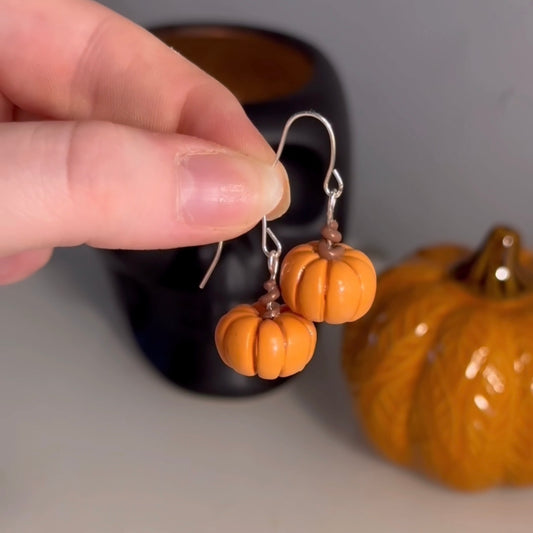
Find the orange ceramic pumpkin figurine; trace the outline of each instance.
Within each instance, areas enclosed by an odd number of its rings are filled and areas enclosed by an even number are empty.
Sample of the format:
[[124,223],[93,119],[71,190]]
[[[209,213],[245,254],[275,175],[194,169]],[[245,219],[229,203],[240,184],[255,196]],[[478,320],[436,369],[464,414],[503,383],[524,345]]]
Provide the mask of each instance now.
[[367,316],[357,323],[346,326],[343,350],[344,368],[351,387],[355,407],[364,430],[377,449],[392,461],[421,470],[433,478],[457,489],[476,490],[499,484],[523,485],[533,482],[533,255],[520,249],[520,237],[515,231],[505,228],[495,228],[479,251],[473,254],[463,248],[452,246],[433,247],[420,251],[403,263],[379,276],[376,303]]
[[365,314],[372,304],[376,289],[376,274],[373,266],[367,255],[340,242],[342,238],[336,221],[332,220],[322,229],[322,240],[296,246],[286,256],[282,264],[280,282],[283,299],[292,310],[313,321],[337,324],[355,321]]
[[240,305],[230,311],[220,319],[215,332],[215,338],[217,349],[223,361],[238,373],[248,376],[256,375],[265,379],[273,379],[289,376],[301,371],[312,358],[316,345],[316,330],[313,323],[271,300],[277,298],[279,294],[275,281],[271,280],[264,284],[268,292],[254,305]]

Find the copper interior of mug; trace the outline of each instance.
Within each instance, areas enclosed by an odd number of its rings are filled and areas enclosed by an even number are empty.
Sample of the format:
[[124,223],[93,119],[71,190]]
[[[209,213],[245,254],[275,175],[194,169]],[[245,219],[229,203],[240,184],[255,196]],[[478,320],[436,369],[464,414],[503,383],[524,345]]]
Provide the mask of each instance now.
[[218,80],[232,91],[242,104],[250,104],[261,103],[285,98],[300,91],[311,79],[313,70],[313,63],[309,54],[284,40],[268,34],[245,29],[204,26],[184,28],[168,28],[155,31],[156,36]]

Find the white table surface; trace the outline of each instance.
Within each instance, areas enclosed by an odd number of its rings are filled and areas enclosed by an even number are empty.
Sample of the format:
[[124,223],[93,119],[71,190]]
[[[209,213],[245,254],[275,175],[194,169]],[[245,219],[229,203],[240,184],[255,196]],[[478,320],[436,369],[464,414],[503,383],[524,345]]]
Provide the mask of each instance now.
[[452,492],[388,464],[369,451],[357,431],[339,365],[339,328],[331,328],[323,338],[330,348],[330,357],[317,357],[302,375],[274,392],[258,397],[242,399],[216,399],[195,395],[171,386],[150,369],[134,344],[96,253],[83,248],[59,252],[45,270],[24,283],[0,289],[0,533],[200,533],[455,532],[531,532],[533,528],[533,489],[500,489],[473,495]]

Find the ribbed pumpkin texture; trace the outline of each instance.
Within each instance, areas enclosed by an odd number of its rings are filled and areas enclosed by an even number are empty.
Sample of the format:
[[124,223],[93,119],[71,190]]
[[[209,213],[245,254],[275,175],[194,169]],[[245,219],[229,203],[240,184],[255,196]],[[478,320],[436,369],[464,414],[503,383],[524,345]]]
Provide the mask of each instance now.
[[275,318],[263,318],[264,309],[259,305],[251,305],[243,304],[232,309],[220,319],[215,332],[215,343],[220,356],[224,363],[240,374],[247,376],[257,375],[264,379],[272,379],[289,376],[301,371],[313,356],[317,340],[316,329],[313,323],[291,312],[286,306],[282,306],[280,314]]
[[343,247],[344,253],[341,258],[332,260],[321,257],[318,248],[319,240],[305,244],[299,245],[288,252],[282,263],[280,278],[280,287],[283,300],[295,312],[314,322],[326,322],[332,324],[339,324],[357,320],[366,313],[372,304],[376,289],[376,276],[374,268],[368,257],[362,252],[341,243],[336,246]]
[[371,311],[357,323],[346,325],[343,349],[343,365],[350,386],[356,412],[365,433],[379,451],[394,462],[414,468],[451,487],[466,490],[482,489],[498,484],[522,485],[533,483],[533,255],[520,249],[520,239],[518,233],[506,228],[495,228],[476,254],[457,246],[438,246],[419,251],[402,264],[385,272],[379,277],[376,299]]

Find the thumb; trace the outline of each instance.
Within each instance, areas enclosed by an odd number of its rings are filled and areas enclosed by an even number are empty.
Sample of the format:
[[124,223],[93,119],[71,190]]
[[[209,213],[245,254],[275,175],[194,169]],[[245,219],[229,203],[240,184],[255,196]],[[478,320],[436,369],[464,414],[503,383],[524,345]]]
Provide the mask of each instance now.
[[83,244],[106,248],[151,249],[196,245],[233,238],[252,227],[266,214],[285,203],[286,173],[281,165],[273,166],[200,139],[182,135],[155,133],[105,122],[0,123],[0,256],[14,255],[24,251]]

